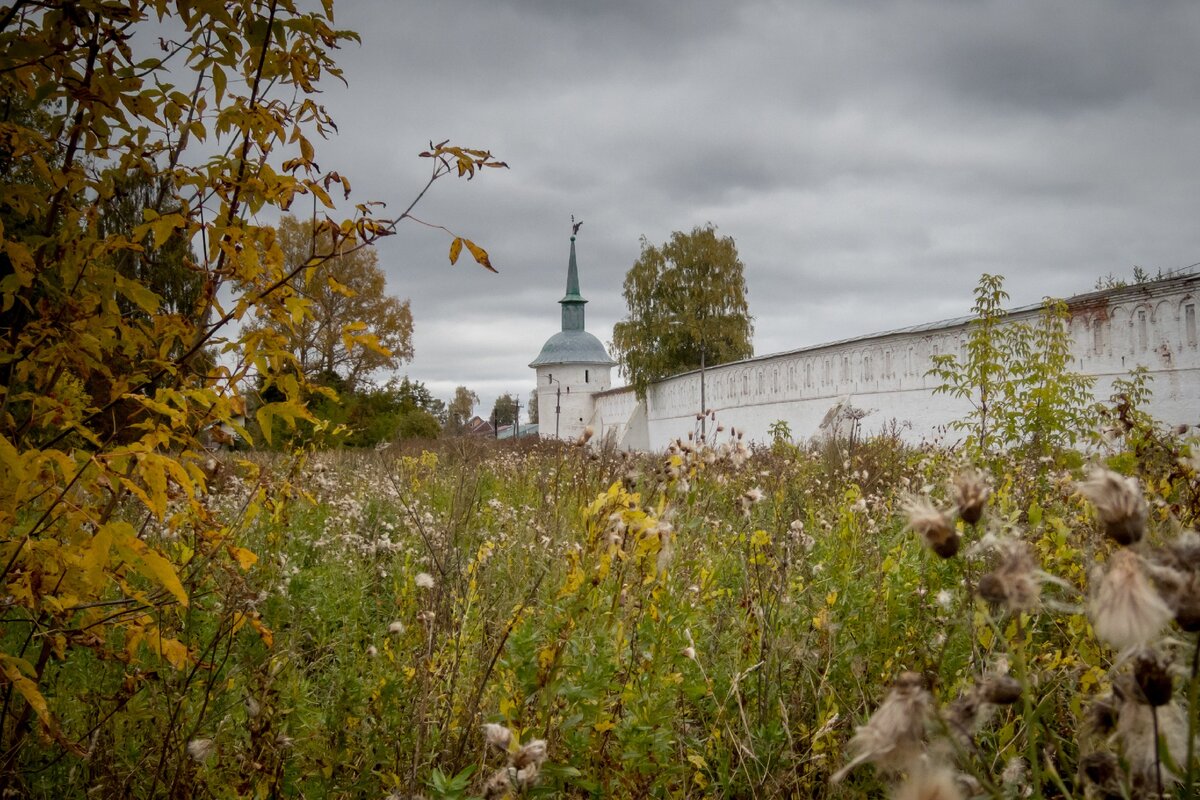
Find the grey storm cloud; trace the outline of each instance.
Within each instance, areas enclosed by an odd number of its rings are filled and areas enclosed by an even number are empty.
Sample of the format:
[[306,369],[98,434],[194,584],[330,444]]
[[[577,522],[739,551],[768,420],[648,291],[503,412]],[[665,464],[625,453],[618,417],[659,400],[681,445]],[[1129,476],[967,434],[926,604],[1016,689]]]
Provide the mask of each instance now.
[[564,2],[552,0],[443,0],[437,3],[352,2],[339,4],[337,23],[363,35],[337,55],[350,86],[328,81],[322,100],[338,120],[339,134],[318,148],[320,163],[352,177],[355,201],[382,199],[395,214],[420,190],[430,165],[415,156],[432,140],[488,148],[511,166],[468,182],[445,179],[432,189],[414,213],[486,246],[501,274],[485,273],[466,258],[448,265],[449,233],[412,222],[378,245],[392,293],[412,299],[417,356],[405,370],[446,398],[459,383],[479,392],[484,412],[504,390],[527,396],[534,376],[526,366],[559,324],[571,213],[585,220],[578,244],[589,330],[607,342],[624,309],[620,286],[645,237],[655,243],[710,220],[739,244],[756,324],[755,351],[772,352],[966,313],[980,273],[1003,273],[1015,304],[1089,290],[1103,274],[1184,267],[1200,260],[1199,56],[1200,6],[1190,3],[827,0],[823,2]]

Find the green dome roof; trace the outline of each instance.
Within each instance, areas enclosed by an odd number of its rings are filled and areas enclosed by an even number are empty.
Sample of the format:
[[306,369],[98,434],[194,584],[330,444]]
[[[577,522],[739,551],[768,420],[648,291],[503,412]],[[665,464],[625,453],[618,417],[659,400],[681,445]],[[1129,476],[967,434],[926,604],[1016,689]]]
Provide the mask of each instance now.
[[598,338],[584,330],[563,330],[549,338],[539,354],[529,366],[534,368],[549,364],[593,364],[612,366],[616,364],[609,356],[604,346]]

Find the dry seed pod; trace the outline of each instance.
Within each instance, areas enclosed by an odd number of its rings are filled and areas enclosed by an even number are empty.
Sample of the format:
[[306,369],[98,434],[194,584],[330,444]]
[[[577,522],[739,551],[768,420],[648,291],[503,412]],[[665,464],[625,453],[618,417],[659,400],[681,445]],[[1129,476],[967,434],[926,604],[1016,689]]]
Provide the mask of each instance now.
[[1136,657],[1134,665],[1134,677],[1142,700],[1152,707],[1164,706],[1172,699],[1173,682],[1169,670],[1169,662],[1151,649],[1145,649]]
[[979,522],[991,490],[984,478],[983,474],[976,470],[971,469],[962,471],[954,477],[951,486],[951,490],[960,518],[969,524],[973,525]]
[[1096,698],[1089,707],[1087,713],[1087,718],[1090,730],[1095,734],[1104,737],[1112,733],[1117,724],[1119,711],[1117,701],[1112,695],[1105,695]]
[[961,538],[951,521],[946,515],[936,509],[928,497],[913,497],[905,501],[904,507],[908,517],[908,528],[922,536],[927,546],[943,559],[955,556],[959,549]]
[[1141,541],[1145,531],[1148,514],[1148,507],[1136,480],[1102,468],[1096,468],[1090,472],[1086,481],[1078,485],[1079,492],[1092,502],[1107,535],[1123,547]]
[[1088,754],[1082,758],[1079,764],[1079,771],[1087,783],[1097,788],[1106,797],[1104,793],[1116,788],[1118,784],[1119,765],[1116,757],[1113,753],[1104,751],[1097,751]]
[[982,696],[986,701],[995,705],[1011,705],[1022,697],[1022,688],[1020,683],[1009,675],[993,675],[982,686]]
[[1180,628],[1186,632],[1193,633],[1200,631],[1200,574],[1192,574],[1177,590],[1173,595],[1171,605],[1175,613],[1175,619]]

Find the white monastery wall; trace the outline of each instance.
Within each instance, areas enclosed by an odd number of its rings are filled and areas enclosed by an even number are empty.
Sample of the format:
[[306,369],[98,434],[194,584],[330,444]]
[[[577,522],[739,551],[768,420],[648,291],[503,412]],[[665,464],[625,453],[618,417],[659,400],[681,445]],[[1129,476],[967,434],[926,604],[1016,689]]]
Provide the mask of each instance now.
[[[935,354],[965,354],[969,317],[776,354],[711,368],[706,373],[706,407],[716,412],[719,423],[740,429],[752,440],[769,440],[769,426],[778,419],[787,422],[796,441],[814,436],[830,408],[841,399],[872,413],[861,422],[865,432],[877,431],[895,419],[909,441],[941,439],[949,422],[969,412],[968,401],[932,394],[939,381],[926,375]],[[1200,424],[1200,344],[1197,332],[1197,292],[1200,276],[1188,276],[1078,296],[1069,301],[1075,370],[1095,377],[1094,397],[1107,400],[1114,379],[1123,377],[1140,364],[1150,370],[1153,396],[1149,412],[1167,424]],[[638,403],[632,390],[612,390],[597,397],[589,421],[600,435],[610,436],[630,449],[662,449],[673,439],[696,429],[700,403],[700,372],[690,372],[658,382],[648,388],[645,404]],[[1025,307],[1009,314],[1013,321],[1035,322],[1041,307]],[[553,419],[540,405],[541,420]]]

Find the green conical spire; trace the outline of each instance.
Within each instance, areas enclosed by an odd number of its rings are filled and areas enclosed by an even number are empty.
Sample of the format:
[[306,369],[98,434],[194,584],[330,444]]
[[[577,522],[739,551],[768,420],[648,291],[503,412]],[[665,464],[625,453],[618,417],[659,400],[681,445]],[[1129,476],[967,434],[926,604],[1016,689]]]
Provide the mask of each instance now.
[[566,292],[564,298],[559,301],[562,306],[562,330],[584,330],[584,306],[587,302],[580,294],[575,244],[575,236],[571,236],[571,243]]

